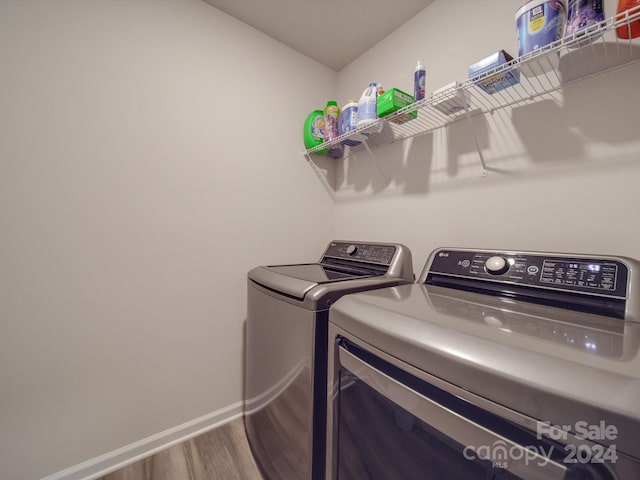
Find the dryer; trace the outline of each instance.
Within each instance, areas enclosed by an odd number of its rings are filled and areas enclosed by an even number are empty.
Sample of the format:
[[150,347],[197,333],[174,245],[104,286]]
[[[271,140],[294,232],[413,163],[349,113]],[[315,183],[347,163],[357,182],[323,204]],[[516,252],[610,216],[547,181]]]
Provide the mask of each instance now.
[[443,248],[432,253],[417,283],[346,296],[330,308],[327,479],[444,479],[635,480],[640,478],[640,357],[639,262],[627,258],[592,255]]

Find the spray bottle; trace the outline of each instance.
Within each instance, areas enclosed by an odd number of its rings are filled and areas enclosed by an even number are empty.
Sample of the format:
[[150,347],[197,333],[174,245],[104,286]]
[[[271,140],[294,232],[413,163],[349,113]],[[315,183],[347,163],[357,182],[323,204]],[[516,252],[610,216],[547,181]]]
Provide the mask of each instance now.
[[419,60],[415,69],[414,78],[414,101],[422,100],[425,96],[426,76],[426,71],[424,67]]

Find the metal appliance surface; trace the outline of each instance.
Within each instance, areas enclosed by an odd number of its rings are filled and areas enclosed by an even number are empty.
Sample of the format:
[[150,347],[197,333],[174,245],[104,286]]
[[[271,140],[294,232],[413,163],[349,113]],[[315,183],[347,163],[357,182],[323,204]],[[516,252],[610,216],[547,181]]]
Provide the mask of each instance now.
[[331,304],[344,294],[414,282],[410,250],[401,244],[331,241],[318,263],[257,267],[248,273],[248,304],[246,336],[245,393],[245,427],[252,451],[265,477],[271,480],[317,480],[324,477],[326,418],[326,385],[328,310]]
[[423,479],[427,470],[436,478],[636,480],[640,477],[640,355],[639,262],[619,257],[448,248],[433,251],[417,283],[343,297],[331,308],[329,334],[327,479]]

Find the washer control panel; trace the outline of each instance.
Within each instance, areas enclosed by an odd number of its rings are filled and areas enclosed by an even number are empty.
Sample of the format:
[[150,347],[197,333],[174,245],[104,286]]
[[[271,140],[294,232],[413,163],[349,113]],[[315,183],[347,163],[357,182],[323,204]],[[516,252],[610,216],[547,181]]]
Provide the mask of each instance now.
[[389,245],[380,245],[364,243],[331,242],[324,254],[325,257],[330,257],[386,265],[390,265],[396,252],[396,247]]
[[589,256],[537,253],[486,251],[447,249],[441,249],[433,253],[431,262],[428,266],[428,273],[476,280],[543,288],[552,290],[601,295],[626,299],[629,279],[629,268],[623,259]]

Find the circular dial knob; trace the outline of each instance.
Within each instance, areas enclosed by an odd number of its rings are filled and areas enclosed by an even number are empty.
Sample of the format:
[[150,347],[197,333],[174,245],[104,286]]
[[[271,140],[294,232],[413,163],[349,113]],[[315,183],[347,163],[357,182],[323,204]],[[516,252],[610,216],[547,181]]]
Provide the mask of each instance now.
[[346,250],[346,251],[348,255],[352,256],[356,255],[358,251],[358,247],[355,245],[349,245]]
[[505,273],[509,268],[509,264],[507,260],[503,257],[497,256],[493,256],[486,260],[485,265],[486,271],[490,274],[495,275],[499,275]]

